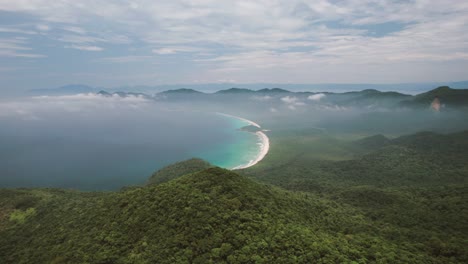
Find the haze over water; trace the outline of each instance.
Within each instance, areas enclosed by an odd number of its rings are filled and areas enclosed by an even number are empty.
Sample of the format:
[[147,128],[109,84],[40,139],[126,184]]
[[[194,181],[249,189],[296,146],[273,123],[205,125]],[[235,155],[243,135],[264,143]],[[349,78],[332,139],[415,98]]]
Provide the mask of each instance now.
[[163,105],[148,102],[140,98],[105,98],[89,95],[82,98],[73,97],[43,97],[0,105],[1,111],[0,117],[0,187],[60,187],[87,190],[111,190],[130,185],[141,184],[157,169],[174,162],[195,157],[200,157],[216,165],[229,168],[248,163],[258,152],[257,138],[254,134],[237,130],[247,124],[237,119],[210,113],[194,112],[167,109]]

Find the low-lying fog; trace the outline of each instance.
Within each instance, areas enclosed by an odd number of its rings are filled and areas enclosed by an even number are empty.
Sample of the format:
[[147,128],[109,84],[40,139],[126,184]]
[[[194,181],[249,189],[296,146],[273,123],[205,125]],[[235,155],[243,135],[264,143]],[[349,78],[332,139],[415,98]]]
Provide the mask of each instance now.
[[230,125],[227,119],[219,116],[196,112],[180,111],[168,109],[165,105],[134,96],[122,98],[116,96],[110,97],[89,94],[85,95],[50,97],[38,97],[0,103],[0,187],[30,187],[34,186],[55,187],[66,187],[84,189],[113,189],[126,185],[144,183],[155,169],[176,161],[193,157],[198,152],[214,147],[221,142],[229,139],[229,134],[218,128]]
[[228,130],[230,126],[228,119],[211,113],[221,112],[244,117],[259,123],[263,128],[272,130],[268,135],[273,136],[271,144],[275,144],[274,137],[280,131],[307,131],[318,127],[323,133],[365,135],[381,134],[394,136],[424,131],[450,132],[468,129],[468,116],[466,110],[459,110],[448,107],[439,112],[431,110],[429,106],[418,109],[401,108],[394,100],[354,100],[324,93],[311,95],[297,93],[264,95],[255,94],[194,96],[186,95],[148,97],[138,96],[107,96],[96,94],[85,94],[66,96],[40,96],[0,102],[0,187],[64,187],[94,190],[99,189],[115,189],[123,186],[144,183],[154,170],[173,162],[197,156],[207,150],[222,147],[222,142],[230,140]]

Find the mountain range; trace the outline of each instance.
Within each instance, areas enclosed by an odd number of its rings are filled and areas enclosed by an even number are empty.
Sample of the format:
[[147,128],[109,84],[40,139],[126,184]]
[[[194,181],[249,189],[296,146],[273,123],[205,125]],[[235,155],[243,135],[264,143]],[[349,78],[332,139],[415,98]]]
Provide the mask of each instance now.
[[281,84],[267,83],[245,84],[220,83],[214,84],[202,84],[166,85],[146,86],[142,85],[132,86],[124,86],[112,88],[93,87],[81,84],[68,85],[57,88],[35,89],[29,91],[33,94],[69,94],[79,92],[97,92],[101,90],[116,91],[131,91],[140,93],[153,94],[169,90],[175,90],[183,88],[208,92],[215,92],[221,90],[226,90],[235,87],[241,87],[245,89],[253,90],[270,89],[265,87],[277,87],[295,92],[300,91],[322,92],[327,91],[339,92],[358,91],[365,89],[376,89],[382,91],[398,91],[403,93],[414,94],[428,91],[431,87],[448,86],[458,89],[468,88],[468,81],[460,81],[456,82],[442,82],[420,83],[372,84],[335,84],[331,83],[321,84]]

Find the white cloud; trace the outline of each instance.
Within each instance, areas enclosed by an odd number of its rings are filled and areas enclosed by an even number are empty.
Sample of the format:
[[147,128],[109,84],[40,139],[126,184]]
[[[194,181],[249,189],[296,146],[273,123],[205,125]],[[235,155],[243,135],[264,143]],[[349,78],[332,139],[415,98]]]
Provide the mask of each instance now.
[[21,100],[0,102],[0,117],[15,118],[19,118],[25,120],[32,120],[36,121],[41,120],[45,113],[60,113],[64,112],[93,114],[100,109],[117,109],[131,111],[142,110],[152,102],[140,96],[133,96],[121,97],[116,95],[109,97],[90,93],[88,94],[83,94],[59,96],[40,96],[22,99]]
[[0,57],[8,57],[31,58],[41,58],[45,57],[45,55],[33,53],[29,52],[33,49],[27,46],[28,44],[28,39],[26,38],[20,38],[16,37],[18,38],[13,38],[1,39],[0,37]]
[[298,99],[297,97],[285,96],[286,97],[282,97],[281,100],[282,101],[286,103],[291,104],[296,103]]
[[308,99],[314,101],[319,101],[324,98],[326,97],[326,95],[322,93],[318,93],[320,94],[316,94],[308,96]]
[[155,58],[152,56],[119,56],[117,57],[111,57],[101,58],[95,61],[103,62],[118,63],[139,62],[146,60]]
[[23,34],[32,35],[37,34],[37,32],[30,30],[26,30],[14,27],[0,27],[0,33],[14,33]]
[[183,46],[173,46],[171,47],[167,47],[155,49],[152,50],[153,53],[162,55],[173,54],[183,52],[201,52],[205,50],[200,48],[195,47]]
[[175,54],[176,52],[176,50],[169,48],[162,48],[158,49],[153,49],[152,52],[157,54],[164,55],[171,54]]
[[[259,1],[197,0],[152,1],[146,0],[118,1],[92,0],[75,1],[27,0],[16,1],[0,0],[0,10],[32,15],[39,18],[38,24],[50,26],[48,37],[69,44],[108,49],[104,45],[127,45],[137,43],[149,48],[145,51],[161,55],[182,54],[176,63],[188,65],[197,70],[196,74],[186,75],[189,81],[193,75],[210,82],[220,79],[234,79],[245,82],[264,80],[275,82],[291,79],[295,82],[332,82],[339,75],[338,82],[363,81],[376,81],[385,82],[389,79],[400,82],[411,81],[432,77],[443,71],[445,78],[464,77],[460,66],[468,66],[468,52],[465,47],[468,42],[468,2],[455,0],[418,0],[410,1],[372,0],[351,0],[345,1],[323,0],[311,1],[291,0]],[[395,26],[395,32],[378,36],[369,34],[368,25],[381,30],[383,22]],[[175,80],[180,81],[183,76],[174,72],[169,74]],[[22,34],[36,30],[21,28],[15,33]],[[58,33],[52,29],[64,29]],[[130,54],[118,54],[123,58]]]
[[286,97],[282,97],[281,100],[282,101],[287,104],[287,107],[291,110],[296,110],[298,106],[303,106],[307,105],[303,102],[298,99],[300,98],[289,96],[284,96]]
[[50,26],[49,26],[45,24],[39,24],[35,26],[37,27],[36,28],[41,31],[49,31],[51,29]]
[[268,95],[264,95],[266,96],[253,96],[249,99],[256,101],[268,101],[272,99],[273,99],[273,97]]
[[66,31],[78,34],[86,34],[87,31],[80,27],[74,26],[68,26],[61,28]]
[[96,46],[80,45],[69,45],[71,46],[66,46],[67,48],[78,49],[76,50],[91,51],[100,51],[104,50],[103,48]]
[[90,43],[103,42],[104,40],[104,39],[96,37],[84,35],[65,35],[61,37],[58,40],[63,42],[81,44]]

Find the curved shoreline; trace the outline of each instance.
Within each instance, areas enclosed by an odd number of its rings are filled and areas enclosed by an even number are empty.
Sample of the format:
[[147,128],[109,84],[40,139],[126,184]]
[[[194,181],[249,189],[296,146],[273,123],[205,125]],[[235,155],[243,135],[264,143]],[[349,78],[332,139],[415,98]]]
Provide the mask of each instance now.
[[[257,135],[257,136],[260,141],[259,146],[260,144],[260,150],[258,154],[255,159],[251,160],[246,164],[243,164],[235,167],[230,170],[244,169],[255,165],[263,159],[267,154],[269,150],[269,139],[267,135],[262,131],[258,131],[253,134]],[[246,122],[251,125],[260,128],[262,127],[258,124],[250,120],[240,117],[223,113],[217,112],[215,113],[217,114],[237,119]]]
[[223,113],[219,112],[216,112],[216,114],[225,116],[235,118],[243,121],[248,123],[253,126],[260,128],[262,127],[258,124],[250,120],[240,117],[236,116]]

